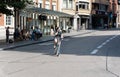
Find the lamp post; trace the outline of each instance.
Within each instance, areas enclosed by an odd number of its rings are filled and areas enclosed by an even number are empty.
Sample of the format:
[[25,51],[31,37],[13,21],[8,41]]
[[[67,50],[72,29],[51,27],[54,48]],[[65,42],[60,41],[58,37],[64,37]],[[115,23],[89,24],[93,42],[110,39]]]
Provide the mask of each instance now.
[[113,24],[113,12],[114,14],[113,10],[114,6],[113,5],[113,1],[115,0],[109,0],[109,6],[108,19],[108,24],[109,26],[107,27],[112,28]]
[[114,27],[114,0],[112,0],[112,22],[111,20],[112,24],[112,27]]
[[116,25],[117,19],[117,10],[116,12],[117,6],[117,0],[112,0],[112,13],[113,17],[112,20],[113,24],[112,22],[112,27],[118,27],[116,26],[117,24]]

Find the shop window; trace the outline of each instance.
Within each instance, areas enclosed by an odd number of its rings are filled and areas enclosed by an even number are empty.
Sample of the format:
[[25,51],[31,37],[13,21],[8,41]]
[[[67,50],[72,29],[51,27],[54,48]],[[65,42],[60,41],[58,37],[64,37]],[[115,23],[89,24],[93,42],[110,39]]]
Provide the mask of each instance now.
[[40,20],[47,20],[47,16],[43,15],[39,15],[38,18]]

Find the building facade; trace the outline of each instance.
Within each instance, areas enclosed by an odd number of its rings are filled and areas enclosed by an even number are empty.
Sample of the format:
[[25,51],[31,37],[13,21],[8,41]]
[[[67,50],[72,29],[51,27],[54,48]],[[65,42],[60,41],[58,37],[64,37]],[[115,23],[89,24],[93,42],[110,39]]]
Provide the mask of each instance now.
[[107,0],[92,0],[91,14],[92,16],[91,17],[92,21],[91,19],[92,23],[92,28],[96,29],[97,28],[104,28],[105,24],[109,25],[109,8],[108,10],[109,6],[109,1]]
[[5,30],[6,32],[6,27],[8,27],[9,25],[10,29],[10,34],[13,34],[14,30],[14,17],[12,16],[8,16],[4,14],[0,14],[0,34],[1,32],[0,36],[0,40],[4,40],[6,38],[6,34]]
[[117,19],[118,7],[118,0],[109,0],[109,12],[111,15],[110,20],[112,21],[110,23],[112,24],[109,26],[114,27],[118,27],[117,24]]
[[[60,0],[33,0],[34,4],[35,5],[31,8],[27,8],[30,10],[26,10],[25,9],[26,13],[21,12],[20,14],[20,18],[21,18],[23,19],[19,19],[23,21],[20,21],[20,25],[24,25],[24,28],[30,29],[31,26],[34,26],[32,27],[36,26],[41,29],[41,32],[42,30],[43,34],[45,34],[49,35],[50,33],[50,31],[51,27],[55,27],[54,28],[58,26],[62,28],[63,31],[66,31],[67,27],[68,24],[69,26],[70,22],[69,22],[72,15],[65,13],[61,12],[60,9],[60,3],[59,5]],[[39,17],[43,16],[41,17],[43,17],[44,15],[45,19],[42,19]],[[27,20],[30,19],[32,20]],[[25,18],[27,19],[24,19]]]
[[120,0],[118,0],[118,4],[117,13],[117,19],[116,24],[117,22],[117,27],[120,27]]
[[90,22],[91,24],[91,0],[77,0],[76,3],[76,7],[75,18],[75,22],[77,19],[77,25],[78,29],[90,29],[91,27]]
[[75,1],[77,0],[59,0],[60,5],[59,3],[58,8],[61,13],[62,12],[72,15],[73,16],[68,19],[69,18],[65,18],[63,17],[60,21],[61,24],[59,25],[63,25],[63,29],[65,30],[69,27],[71,27],[73,30],[75,25],[74,26],[74,21],[75,7]]
[[61,2],[60,7],[60,11],[66,13],[73,15],[73,16],[70,20],[71,23],[69,24],[72,25],[73,29],[75,30],[86,29],[91,28],[89,24],[90,24],[90,15],[91,5],[90,1],[92,0],[60,0],[60,4]]

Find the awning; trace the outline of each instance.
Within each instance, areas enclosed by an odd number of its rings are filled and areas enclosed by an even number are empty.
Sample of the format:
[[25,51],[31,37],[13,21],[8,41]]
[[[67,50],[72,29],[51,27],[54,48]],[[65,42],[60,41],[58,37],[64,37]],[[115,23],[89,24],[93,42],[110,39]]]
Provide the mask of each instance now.
[[36,13],[43,14],[52,15],[60,17],[73,17],[73,15],[72,15],[58,11],[50,10],[47,9],[34,7],[35,8],[28,8],[24,10],[31,13]]
[[90,16],[88,15],[78,15],[82,18],[90,19]]

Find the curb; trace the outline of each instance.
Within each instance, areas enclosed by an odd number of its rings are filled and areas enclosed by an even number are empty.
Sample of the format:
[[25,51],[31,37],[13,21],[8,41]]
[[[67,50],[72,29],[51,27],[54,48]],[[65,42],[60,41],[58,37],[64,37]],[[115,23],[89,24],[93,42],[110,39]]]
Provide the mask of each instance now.
[[41,41],[29,43],[17,45],[8,47],[3,48],[2,50],[7,50],[16,48],[26,46],[35,44],[42,43],[54,40],[52,39],[49,40]]

